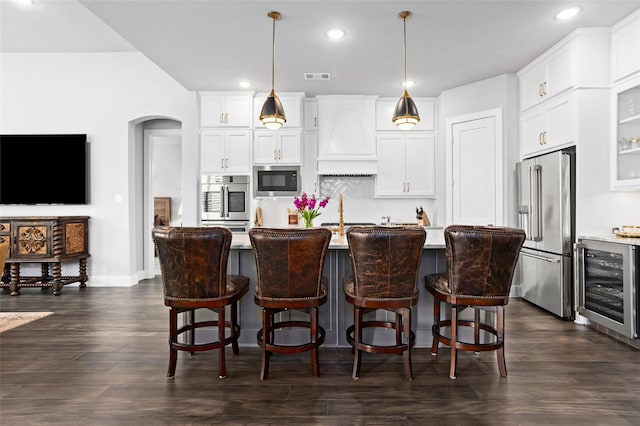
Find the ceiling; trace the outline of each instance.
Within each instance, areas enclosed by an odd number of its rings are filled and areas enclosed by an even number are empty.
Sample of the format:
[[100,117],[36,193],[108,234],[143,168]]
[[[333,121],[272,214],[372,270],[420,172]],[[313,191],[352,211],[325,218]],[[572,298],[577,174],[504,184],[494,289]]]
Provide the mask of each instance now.
[[[408,91],[414,96],[436,96],[442,91],[504,73],[516,72],[577,27],[609,27],[640,7],[640,1],[606,1],[584,0],[569,1],[477,0],[466,1],[322,0],[257,1],[233,0],[36,0],[28,7],[17,4],[17,0],[0,0],[0,52],[53,52],[140,51],[188,90],[246,90],[263,92],[271,89],[272,23],[266,15],[271,10],[279,11],[283,17],[276,24],[275,92],[305,92],[309,95],[324,94],[369,94],[398,97],[401,93],[403,24],[397,13],[409,9],[414,14],[407,22],[407,78],[417,83]],[[571,21],[557,21],[552,16],[563,7],[577,4],[583,7],[583,12]],[[323,34],[333,26],[346,30],[346,38],[333,42]],[[304,73],[331,73],[330,81],[304,80]],[[249,80],[253,85],[248,89],[240,89],[238,80]]]

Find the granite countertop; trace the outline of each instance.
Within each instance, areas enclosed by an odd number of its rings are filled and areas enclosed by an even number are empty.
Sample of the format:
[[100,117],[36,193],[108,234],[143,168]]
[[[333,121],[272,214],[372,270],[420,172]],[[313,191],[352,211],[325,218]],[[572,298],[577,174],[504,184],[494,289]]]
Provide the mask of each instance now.
[[[424,247],[426,249],[432,249],[445,248],[444,236],[442,228],[431,228],[426,230],[427,235]],[[250,249],[251,247],[250,241],[248,233],[234,233],[231,246],[231,249]],[[331,243],[330,241],[329,249],[348,249],[348,245],[346,236],[340,237],[339,233],[333,233]]]
[[640,238],[634,238],[617,236],[616,234],[609,234],[607,235],[582,235],[578,237],[578,240],[582,240],[584,239],[600,241],[606,242],[610,242],[623,244],[640,246]]

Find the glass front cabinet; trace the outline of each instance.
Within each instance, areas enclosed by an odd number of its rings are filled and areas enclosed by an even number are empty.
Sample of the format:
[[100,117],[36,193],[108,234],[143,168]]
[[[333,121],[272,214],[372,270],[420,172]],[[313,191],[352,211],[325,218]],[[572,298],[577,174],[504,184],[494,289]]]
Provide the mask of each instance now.
[[612,140],[615,145],[612,150],[611,167],[611,183],[612,189],[640,189],[640,76],[626,82],[615,86],[612,92],[613,120],[613,131]]

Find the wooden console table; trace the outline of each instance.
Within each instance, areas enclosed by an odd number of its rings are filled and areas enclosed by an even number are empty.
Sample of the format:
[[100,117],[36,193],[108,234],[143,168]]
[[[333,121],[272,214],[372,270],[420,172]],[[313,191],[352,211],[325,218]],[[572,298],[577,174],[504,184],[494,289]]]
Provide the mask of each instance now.
[[[39,287],[44,288],[53,287],[53,295],[60,295],[63,286],[72,283],[79,282],[81,287],[86,287],[87,276],[88,240],[88,216],[43,216],[41,217],[0,217],[0,243],[8,241],[9,245],[9,254],[0,281],[0,287],[11,291],[12,296],[20,295],[20,287]],[[19,267],[23,263],[41,263],[41,274],[37,276],[21,276]],[[79,274],[72,276],[62,276],[62,263],[75,260],[79,261]]]

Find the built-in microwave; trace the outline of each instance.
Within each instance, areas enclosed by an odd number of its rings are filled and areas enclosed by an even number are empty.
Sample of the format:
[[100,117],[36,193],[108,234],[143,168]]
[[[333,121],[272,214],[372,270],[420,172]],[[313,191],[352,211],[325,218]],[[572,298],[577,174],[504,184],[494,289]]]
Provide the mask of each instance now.
[[301,188],[301,178],[300,167],[294,166],[272,166],[267,165],[263,166],[254,166],[254,195],[257,197],[267,197],[290,196],[298,195]]

